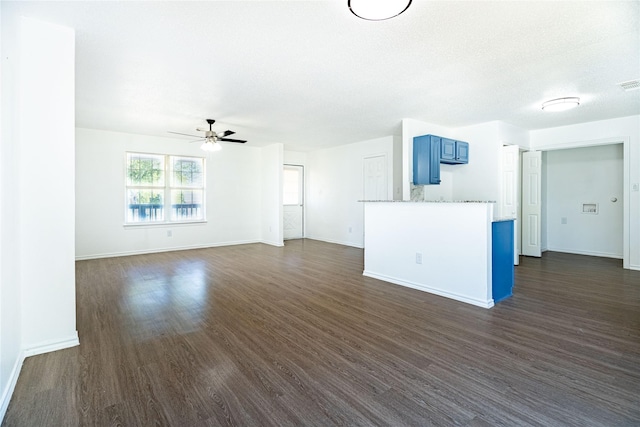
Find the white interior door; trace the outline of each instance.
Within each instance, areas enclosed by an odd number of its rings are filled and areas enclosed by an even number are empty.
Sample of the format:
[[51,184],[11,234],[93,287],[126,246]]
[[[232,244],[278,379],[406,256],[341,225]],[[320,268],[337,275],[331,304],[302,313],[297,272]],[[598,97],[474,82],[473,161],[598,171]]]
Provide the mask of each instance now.
[[295,239],[303,237],[304,198],[304,170],[303,166],[293,165],[285,165],[283,172],[283,235],[284,239]]
[[523,182],[522,197],[522,254],[528,256],[541,257],[541,193],[542,151],[529,151],[522,154],[522,178]]
[[502,147],[502,178],[500,207],[500,216],[514,218],[514,265],[518,265],[520,252],[518,231],[519,229],[519,200],[520,174],[519,147],[514,145]]
[[368,157],[364,159],[364,200],[388,200],[387,167],[386,155],[380,155],[378,156]]

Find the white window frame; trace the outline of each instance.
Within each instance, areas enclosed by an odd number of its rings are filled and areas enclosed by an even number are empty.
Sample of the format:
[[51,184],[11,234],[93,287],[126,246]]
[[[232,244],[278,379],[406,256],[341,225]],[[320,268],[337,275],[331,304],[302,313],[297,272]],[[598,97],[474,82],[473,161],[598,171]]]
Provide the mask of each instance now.
[[[206,158],[196,156],[130,151],[126,151],[124,157],[124,225],[128,227],[145,227],[163,225],[167,225],[203,223],[207,222],[206,210]],[[130,221],[129,216],[130,204],[129,197],[129,190],[149,189],[156,188],[163,194],[163,201],[162,205],[163,215],[163,219],[156,221]],[[129,157],[130,155],[163,157],[163,161],[164,185],[160,186],[140,185],[129,185],[128,173],[129,171]],[[198,190],[202,191],[202,217],[195,219],[172,219],[172,200],[171,198],[172,190]],[[173,158],[193,159],[201,161],[202,167],[202,187],[193,187],[173,186],[173,180],[171,167]]]

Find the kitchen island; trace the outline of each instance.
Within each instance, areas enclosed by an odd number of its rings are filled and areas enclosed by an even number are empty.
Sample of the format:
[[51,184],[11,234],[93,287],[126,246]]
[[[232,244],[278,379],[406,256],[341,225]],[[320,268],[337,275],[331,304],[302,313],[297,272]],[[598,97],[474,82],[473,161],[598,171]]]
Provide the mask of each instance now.
[[[447,202],[411,201],[363,201],[365,209],[364,275],[370,277],[432,293],[489,309],[494,305],[494,280],[496,290],[501,289],[495,300],[503,299],[510,296],[513,283],[513,252],[512,237],[493,234],[513,232],[512,219],[500,220],[493,217],[494,202],[474,201]],[[493,227],[495,221],[511,221],[511,227]]]

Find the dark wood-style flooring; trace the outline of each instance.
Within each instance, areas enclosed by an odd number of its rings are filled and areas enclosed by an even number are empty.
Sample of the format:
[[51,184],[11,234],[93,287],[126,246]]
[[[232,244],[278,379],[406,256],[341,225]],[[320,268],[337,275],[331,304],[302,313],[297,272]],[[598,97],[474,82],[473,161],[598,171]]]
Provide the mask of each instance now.
[[525,258],[516,270],[515,296],[488,310],[362,276],[363,250],[310,240],[288,241],[284,249],[256,244],[77,262],[77,322],[81,346],[26,359],[3,426],[202,426],[225,425],[254,426],[501,426],[640,426],[640,272],[624,270],[618,260],[546,252],[541,259]]

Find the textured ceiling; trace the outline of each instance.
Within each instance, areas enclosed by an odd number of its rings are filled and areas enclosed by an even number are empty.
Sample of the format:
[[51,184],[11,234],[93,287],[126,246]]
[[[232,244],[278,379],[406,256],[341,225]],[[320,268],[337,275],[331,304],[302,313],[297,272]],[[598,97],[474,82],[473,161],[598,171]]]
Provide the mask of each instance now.
[[[528,130],[640,114],[640,91],[624,92],[617,83],[640,78],[640,1],[584,1],[415,1],[403,15],[388,21],[372,22],[360,20],[349,13],[346,0],[306,1],[235,1],[191,2],[2,2],[2,17],[15,13],[75,28],[76,32],[76,108],[77,126],[168,137],[167,131],[191,133],[209,117],[219,120],[213,130],[233,129],[238,137],[258,146],[282,141],[286,149],[307,150],[399,134],[401,118],[412,118],[454,128],[498,119]],[[561,113],[543,112],[539,107],[544,100],[575,95],[583,99],[580,108]]]

